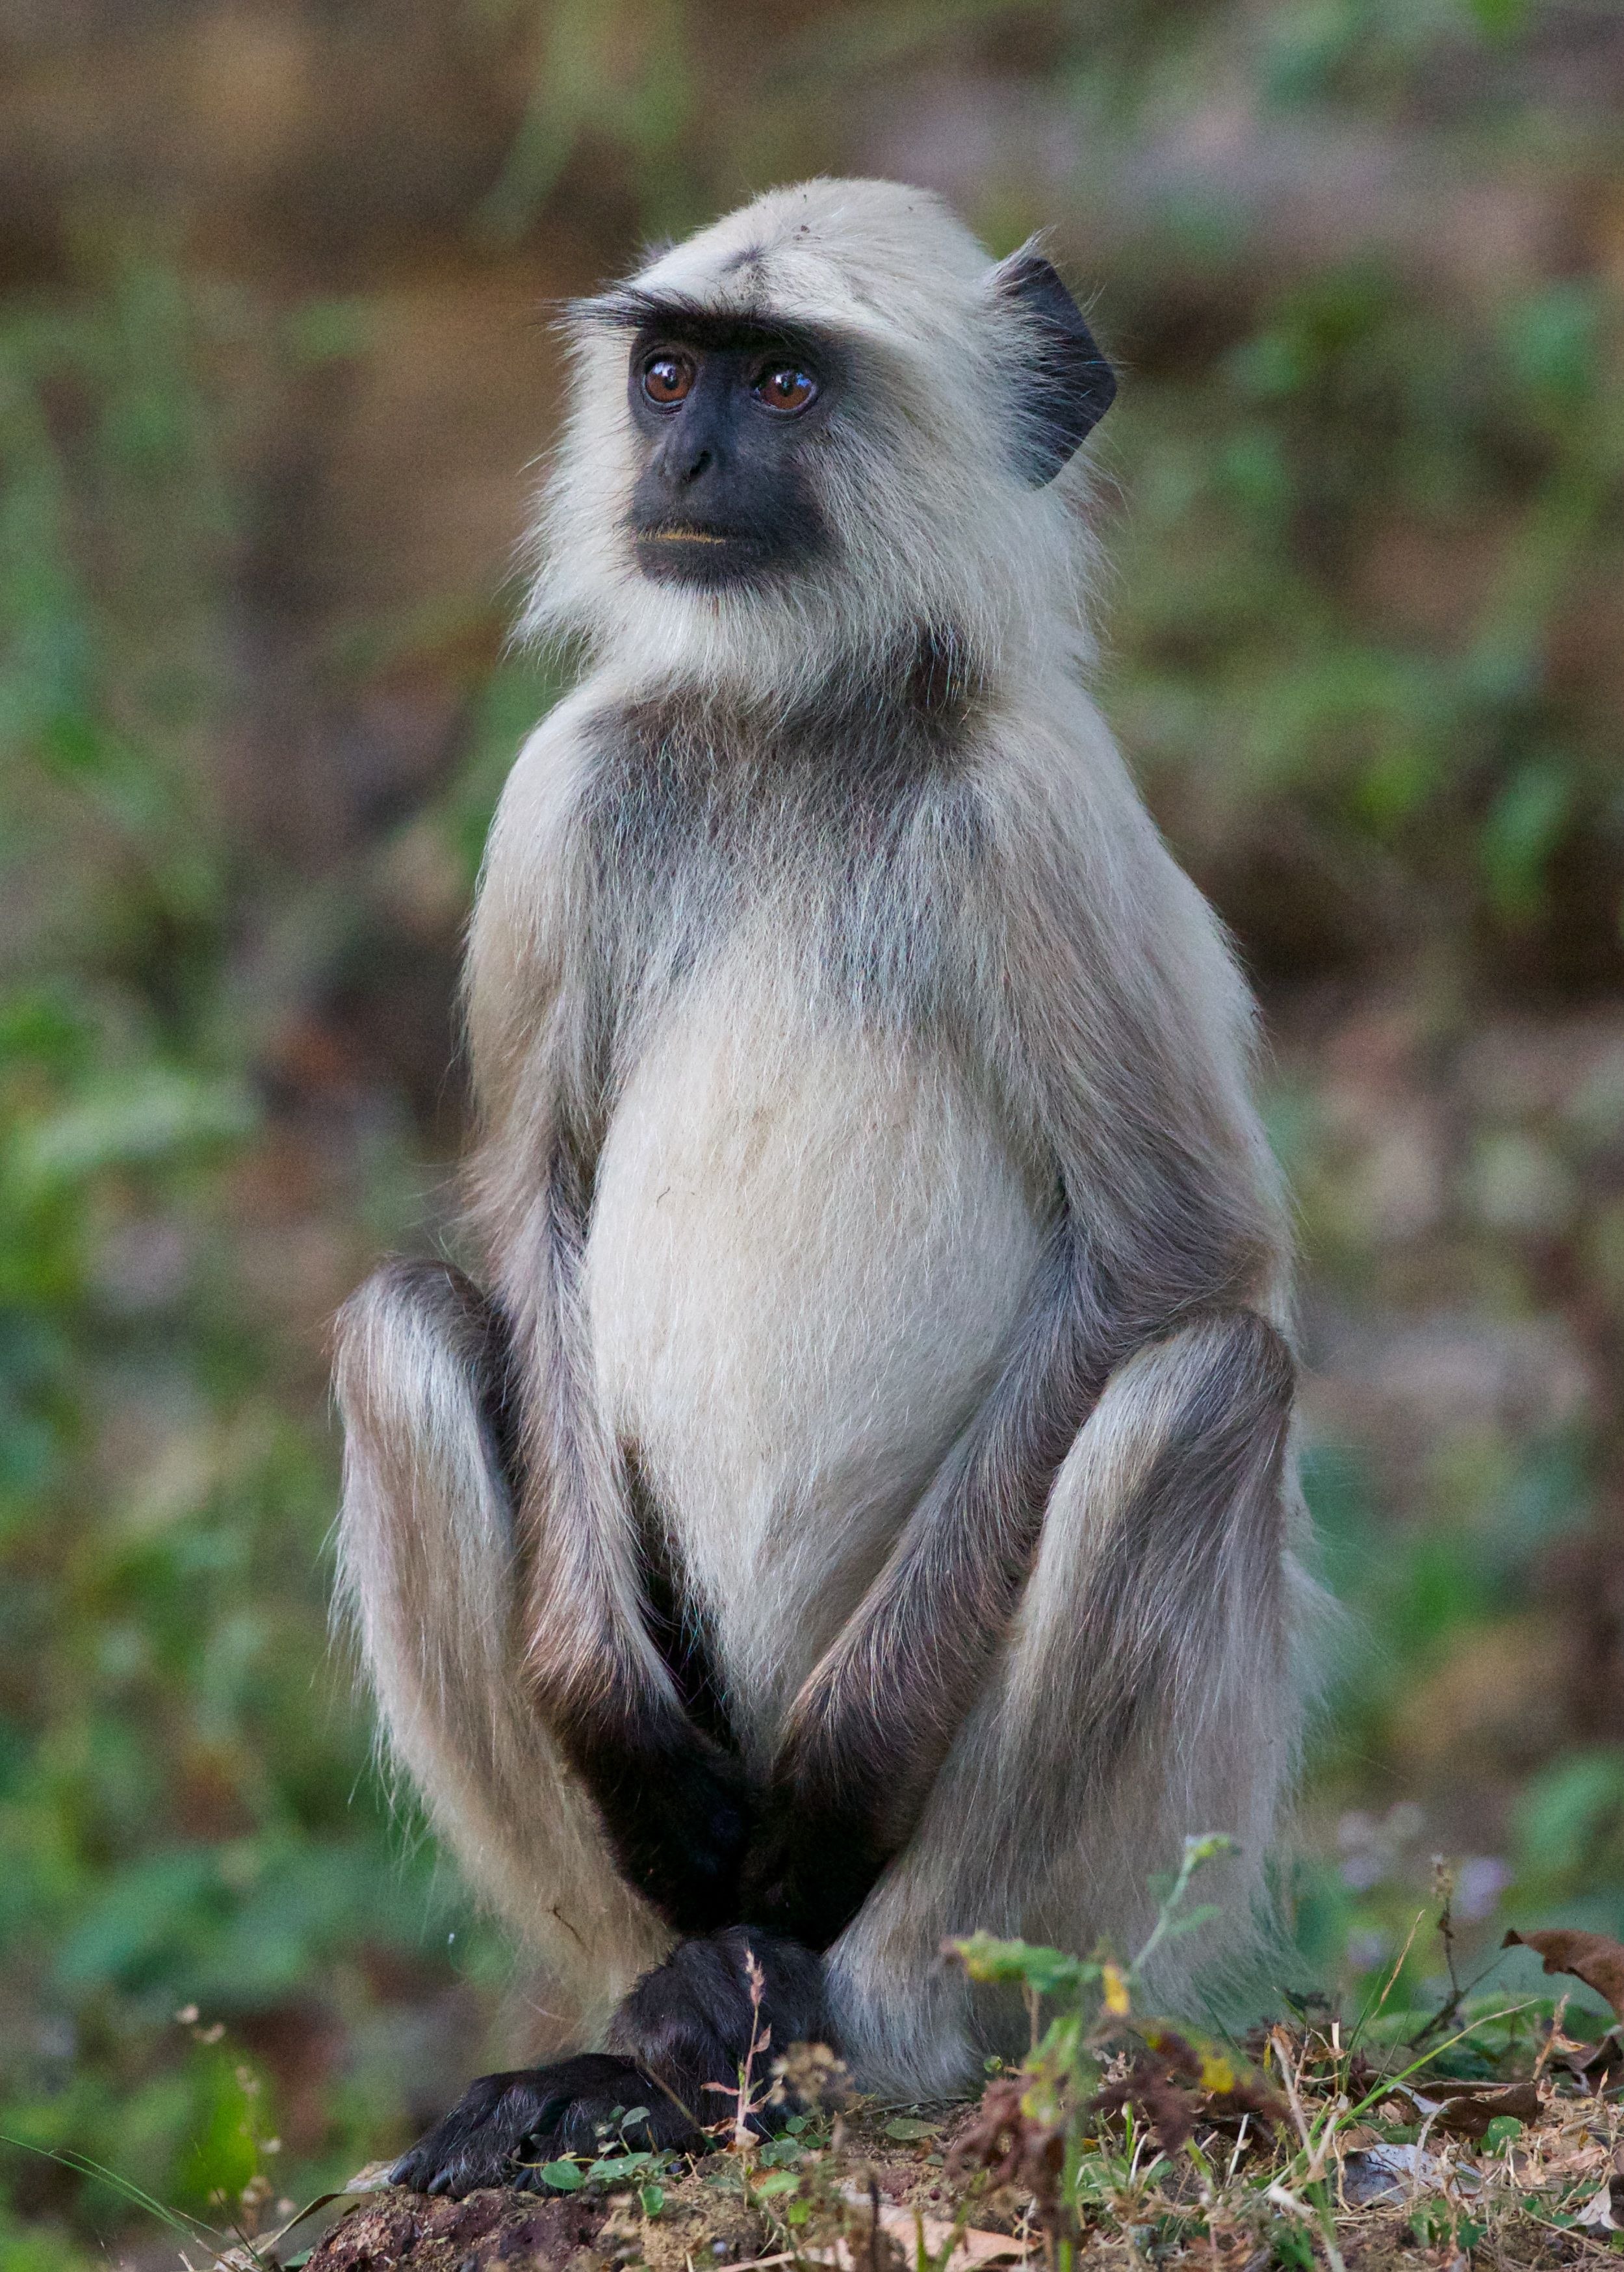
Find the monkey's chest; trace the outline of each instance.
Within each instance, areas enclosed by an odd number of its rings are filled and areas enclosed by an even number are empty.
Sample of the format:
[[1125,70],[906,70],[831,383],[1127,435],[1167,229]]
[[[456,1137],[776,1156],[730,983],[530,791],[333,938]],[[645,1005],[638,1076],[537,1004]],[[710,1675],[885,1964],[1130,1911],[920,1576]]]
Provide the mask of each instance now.
[[710,1623],[733,1705],[765,1744],[783,1706],[875,1573],[920,1491],[991,1383],[1031,1273],[1041,1234],[1035,1201],[983,1107],[945,1061],[847,1021],[815,1020],[759,974],[746,983],[737,970],[670,1016],[630,1079],[610,1126],[596,1178],[586,1271],[590,1332],[606,1418],[637,1458]]

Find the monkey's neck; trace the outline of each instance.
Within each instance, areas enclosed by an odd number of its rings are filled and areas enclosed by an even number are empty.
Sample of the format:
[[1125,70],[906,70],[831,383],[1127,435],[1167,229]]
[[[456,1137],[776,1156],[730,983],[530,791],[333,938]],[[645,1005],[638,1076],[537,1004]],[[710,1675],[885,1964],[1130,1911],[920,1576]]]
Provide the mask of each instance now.
[[842,656],[821,670],[802,671],[778,693],[677,681],[633,706],[647,715],[660,711],[682,719],[719,743],[817,744],[891,736],[948,754],[990,699],[989,674],[963,634],[953,624],[917,624],[860,657]]

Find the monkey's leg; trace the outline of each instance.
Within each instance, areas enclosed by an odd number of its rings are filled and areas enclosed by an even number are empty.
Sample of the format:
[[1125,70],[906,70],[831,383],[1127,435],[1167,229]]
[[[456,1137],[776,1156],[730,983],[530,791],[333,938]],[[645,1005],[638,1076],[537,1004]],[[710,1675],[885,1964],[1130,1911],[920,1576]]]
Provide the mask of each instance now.
[[[1243,1850],[1202,1887],[1237,1944],[1250,1939],[1276,1798],[1291,1761],[1295,1722],[1289,1656],[1296,1579],[1288,1552],[1286,1450],[1294,1371],[1280,1336],[1252,1312],[1216,1312],[1137,1352],[1115,1372],[1063,1463],[1047,1502],[1039,1551],[1010,1642],[957,1737],[912,1838],[828,1955],[829,1991],[838,2038],[864,2087],[907,2096],[953,2091],[974,2081],[985,2051],[1019,2052],[1025,2026],[983,1999],[938,1958],[941,1939],[984,1928],[1087,1953],[1104,1934],[1125,1957],[1139,1947],[1155,1913],[1147,1878],[1177,1864],[1185,1835],[1224,1830]],[[1188,1941],[1175,1941],[1153,1992],[1176,1999]]]
[[617,1871],[590,1800],[544,1728],[522,1678],[503,1402],[506,1355],[498,1316],[462,1274],[436,1263],[384,1268],[348,1303],[338,1322],[336,1384],[346,1429],[344,1491],[340,1532],[341,1584],[394,1755],[406,1768],[477,1886],[542,1957],[562,2005],[588,2042],[600,2035],[617,1995],[669,1945],[670,1932]]
[[[337,1381],[347,1430],[341,1577],[393,1752],[411,1775],[475,1881],[548,1962],[583,2040],[610,2046],[542,2067],[481,2078],[394,2169],[396,2182],[446,2194],[522,2180],[525,2170],[565,2151],[592,2149],[617,2109],[647,2108],[636,2131],[661,2146],[691,2142],[728,2108],[707,2086],[732,2081],[758,2023],[779,2044],[826,2033],[819,1960],[770,1936],[736,1930],[682,1942],[662,1964],[670,1929],[625,1881],[587,1788],[545,1727],[522,1667],[522,1597],[515,1567],[508,1460],[514,1431],[501,1408],[507,1356],[499,1317],[468,1281],[442,1265],[386,1268],[348,1303],[340,1320]],[[760,1964],[760,2007],[752,1999],[748,1955]]]

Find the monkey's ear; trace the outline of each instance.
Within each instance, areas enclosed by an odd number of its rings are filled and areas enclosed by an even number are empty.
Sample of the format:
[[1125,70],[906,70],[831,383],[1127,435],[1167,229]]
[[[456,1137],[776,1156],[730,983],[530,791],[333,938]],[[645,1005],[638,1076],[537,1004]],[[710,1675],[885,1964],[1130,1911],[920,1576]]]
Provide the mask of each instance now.
[[1047,485],[1059,473],[1112,403],[1117,381],[1080,310],[1054,267],[1035,250],[1024,247],[994,269],[991,281],[999,298],[1022,310],[1032,347],[1020,380],[1021,398],[1017,453],[1022,472],[1034,488]]

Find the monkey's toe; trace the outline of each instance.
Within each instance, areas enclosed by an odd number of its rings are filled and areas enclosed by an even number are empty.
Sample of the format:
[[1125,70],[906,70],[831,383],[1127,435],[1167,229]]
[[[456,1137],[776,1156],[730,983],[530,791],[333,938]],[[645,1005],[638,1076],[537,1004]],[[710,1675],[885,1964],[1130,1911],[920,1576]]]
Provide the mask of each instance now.
[[[697,2141],[697,2128],[640,2068],[627,2059],[604,2054],[585,2054],[543,2067],[485,2076],[472,2083],[459,2102],[389,2171],[390,2183],[410,2190],[456,2198],[489,2186],[540,2187],[539,2166],[565,2154],[594,2153],[623,2134],[633,2146],[679,2146]],[[643,2109],[635,2122],[624,2123],[626,2112]]]

